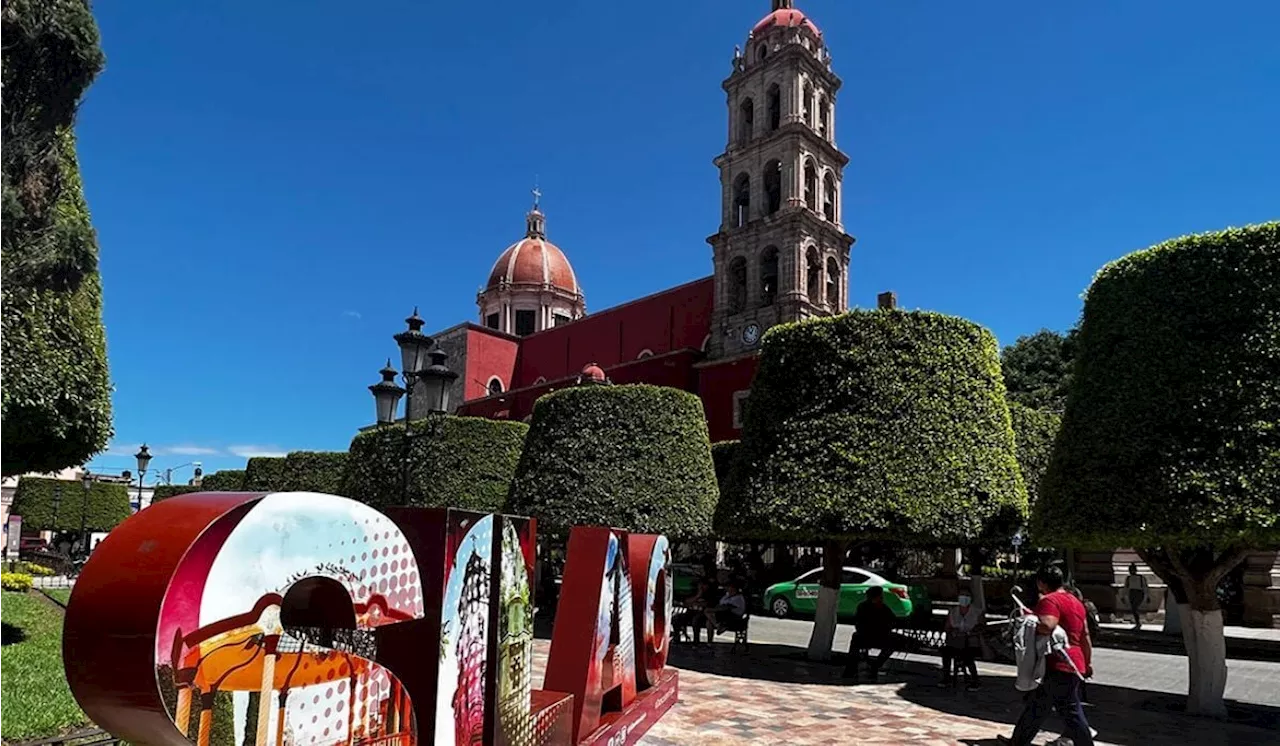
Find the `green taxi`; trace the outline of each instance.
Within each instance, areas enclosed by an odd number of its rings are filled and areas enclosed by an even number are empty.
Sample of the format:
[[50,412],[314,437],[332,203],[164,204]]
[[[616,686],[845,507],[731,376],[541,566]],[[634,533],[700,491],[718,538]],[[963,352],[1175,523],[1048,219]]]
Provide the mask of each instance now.
[[[883,587],[885,604],[900,618],[907,618],[912,615],[915,604],[913,597],[922,592],[901,584],[892,583],[880,576],[861,568],[843,567],[837,612],[841,616],[853,616],[858,606],[864,599],[867,589],[873,586]],[[763,595],[764,608],[775,617],[784,618],[794,613],[811,614],[816,612],[822,569],[818,568],[807,572],[794,580],[773,585],[767,588]]]

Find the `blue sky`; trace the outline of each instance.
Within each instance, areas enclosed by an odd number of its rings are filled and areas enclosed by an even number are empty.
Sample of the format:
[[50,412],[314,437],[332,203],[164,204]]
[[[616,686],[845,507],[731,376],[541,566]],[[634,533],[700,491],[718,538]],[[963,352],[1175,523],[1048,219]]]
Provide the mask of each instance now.
[[[331,0],[197,3],[134,0],[96,3],[108,67],[87,95],[78,128],[87,196],[99,234],[117,437],[93,466],[105,471],[132,467],[131,453],[145,439],[157,453],[153,470],[201,459],[207,471],[242,465],[247,454],[342,448],[374,412],[368,390],[415,303],[434,330],[475,317],[474,296],[499,252],[521,235],[535,177],[542,188],[549,236],[568,253],[594,310],[711,273],[706,237],[717,230],[719,185],[711,159],[723,149],[728,131],[723,91],[734,47],[769,9],[769,0],[493,2],[473,5],[384,1],[364,9]],[[896,290],[902,304],[965,316],[990,327],[1004,343],[1043,327],[1068,328],[1078,316],[1081,292],[1102,263],[1172,236],[1280,217],[1279,52],[1280,2],[1177,0],[1071,3],[807,0],[798,4],[823,30],[844,84],[837,101],[837,142],[852,157],[844,179],[844,224],[853,235],[851,299],[872,306],[877,291]]]

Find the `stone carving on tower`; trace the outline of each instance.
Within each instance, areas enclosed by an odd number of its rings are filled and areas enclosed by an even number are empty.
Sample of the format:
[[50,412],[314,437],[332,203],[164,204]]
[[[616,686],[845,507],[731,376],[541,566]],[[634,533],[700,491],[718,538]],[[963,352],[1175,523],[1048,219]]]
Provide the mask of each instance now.
[[546,219],[539,206],[541,193],[535,188],[533,208],[526,214],[526,236],[504,250],[492,268],[487,284],[477,295],[481,325],[515,336],[524,336],[578,319],[586,314],[585,299],[572,268],[562,250],[546,239]]
[[831,58],[818,27],[788,0],[773,0],[773,10],[755,25],[743,49],[735,49],[731,75],[722,83],[728,100],[729,139],[725,152],[713,161],[721,172],[722,212],[719,232],[707,239],[713,248],[715,287],[712,333],[707,352],[713,358],[748,353],[757,347],[764,330],[773,325],[847,310],[849,253],[855,239],[843,230],[840,201],[843,170],[849,158],[835,146],[835,98],[841,82],[831,68]]

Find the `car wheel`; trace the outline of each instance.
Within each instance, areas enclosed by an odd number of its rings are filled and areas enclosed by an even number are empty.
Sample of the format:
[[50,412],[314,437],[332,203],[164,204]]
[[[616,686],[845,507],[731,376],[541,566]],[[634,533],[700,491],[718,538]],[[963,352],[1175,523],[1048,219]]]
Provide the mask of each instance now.
[[786,598],[782,596],[777,596],[770,602],[770,611],[775,617],[780,619],[788,617],[791,611],[790,604]]

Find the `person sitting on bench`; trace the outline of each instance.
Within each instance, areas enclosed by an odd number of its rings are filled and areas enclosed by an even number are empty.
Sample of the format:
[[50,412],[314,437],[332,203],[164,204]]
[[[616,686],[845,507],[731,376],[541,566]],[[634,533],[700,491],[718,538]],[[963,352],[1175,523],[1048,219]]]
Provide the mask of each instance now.
[[[736,629],[746,615],[747,609],[746,601],[740,590],[739,581],[732,579],[726,584],[726,592],[717,605],[705,609],[705,623],[716,635],[728,628]],[[695,642],[698,635],[695,627]]]
[[982,644],[981,634],[985,618],[982,608],[972,604],[972,597],[965,592],[958,595],[958,606],[949,612],[945,624],[946,642],[941,652],[942,660],[942,677],[938,687],[953,687],[962,673],[969,691],[976,691],[979,687],[976,658]]
[[695,594],[683,601],[685,610],[676,614],[672,621],[677,640],[687,637],[687,628],[693,626],[695,631],[694,642],[698,642],[701,625],[699,620],[703,618],[705,609],[712,604],[714,596],[714,589],[710,581],[705,578],[698,578]]
[[892,631],[897,624],[897,618],[893,611],[884,603],[882,587],[872,586],[866,590],[866,597],[857,608],[854,621],[856,629],[851,639],[849,651],[849,659],[844,672],[845,677],[857,678],[861,652],[876,647],[880,652],[877,658],[869,663],[870,678],[873,682],[877,679],[880,668],[896,652],[910,648],[910,639]]

